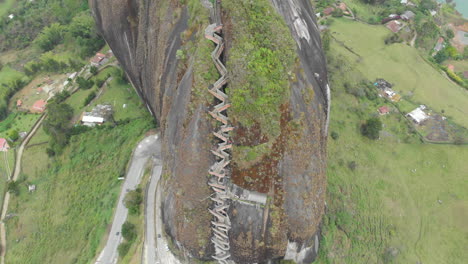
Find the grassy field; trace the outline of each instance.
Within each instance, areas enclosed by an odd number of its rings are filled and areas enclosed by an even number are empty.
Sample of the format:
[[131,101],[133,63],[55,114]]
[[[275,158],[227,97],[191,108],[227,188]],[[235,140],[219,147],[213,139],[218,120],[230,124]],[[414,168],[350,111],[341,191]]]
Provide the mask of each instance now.
[[402,44],[385,45],[383,40],[389,33],[388,29],[382,26],[373,26],[341,19],[337,19],[331,28],[333,36],[354,52],[343,52],[342,55],[346,57],[350,63],[368,79],[373,81],[377,78],[383,78],[394,84],[394,89],[402,94],[404,98],[418,104],[425,104],[438,112],[445,111],[444,115],[452,119],[458,124],[468,127],[468,120],[466,117],[468,113],[468,91],[448,81],[441,73],[430,66],[420,55],[417,50],[406,45]]
[[24,76],[24,74],[13,69],[7,66],[4,66],[0,71],[0,84],[6,84],[11,81],[15,79],[20,78]]
[[[379,60],[370,52],[364,52],[364,48],[373,49],[376,54],[385,54],[383,49],[375,49],[372,44],[365,47],[352,46],[354,51],[371,56],[372,60],[365,56],[361,60],[364,65],[359,66],[342,45],[332,42],[329,58],[330,75],[332,91],[332,107],[330,131],[339,134],[337,140],[329,139],[328,150],[329,161],[328,168],[327,212],[324,218],[323,235],[318,263],[465,263],[468,256],[465,246],[468,242],[468,229],[466,225],[468,218],[468,183],[466,179],[468,148],[463,146],[422,144],[400,116],[394,112],[380,118],[383,124],[383,130],[379,140],[373,141],[362,136],[360,132],[360,124],[369,117],[376,115],[375,108],[383,103],[380,98],[370,100],[364,97],[357,97],[347,92],[343,84],[347,82],[352,83],[366,76],[366,62]],[[402,84],[409,75],[403,73],[399,76],[394,72],[394,67],[381,68],[378,76],[394,76],[392,82]],[[337,29],[351,29],[339,22],[331,29],[336,32],[336,37],[351,33]],[[411,82],[423,82],[431,76],[416,75]],[[365,33],[360,26],[353,23],[353,31]],[[374,39],[361,38],[368,42]],[[418,68],[426,66],[418,63]],[[445,101],[444,97],[440,97],[439,101]],[[404,51],[407,47],[398,47]],[[404,63],[399,67],[407,67]],[[406,55],[412,54],[407,50]],[[372,75],[368,78],[378,77]],[[468,102],[465,97],[464,104]]]
[[0,0],[0,17],[1,19],[5,19],[5,16],[9,15],[7,13],[10,8],[12,8],[15,2],[15,0]]
[[[125,173],[125,167],[135,144],[146,130],[153,125],[145,109],[136,107],[130,112],[120,109],[115,110],[115,115],[131,119],[129,123],[119,125],[113,128],[108,127],[96,128],[71,138],[71,142],[62,155],[52,159],[45,154],[46,144],[29,147],[25,150],[20,178],[20,195],[11,199],[9,211],[17,215],[7,221],[7,234],[8,244],[6,263],[87,263],[94,258],[110,221],[120,187],[120,183],[117,178]],[[127,85],[116,85],[109,90],[105,90],[102,96],[108,100],[122,101],[126,98],[137,96],[133,90],[127,91]],[[74,107],[77,115],[83,111],[83,101],[87,91],[80,90],[65,101]],[[30,145],[45,142],[49,138],[41,128],[31,140]],[[36,184],[37,192],[27,193],[27,184]]]

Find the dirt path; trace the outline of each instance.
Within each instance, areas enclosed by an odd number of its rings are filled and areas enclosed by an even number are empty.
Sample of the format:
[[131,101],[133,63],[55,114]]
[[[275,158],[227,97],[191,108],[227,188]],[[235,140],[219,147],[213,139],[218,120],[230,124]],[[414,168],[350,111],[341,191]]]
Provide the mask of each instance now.
[[[18,150],[15,164],[14,173],[10,180],[16,181],[20,175],[22,155],[25,147],[42,123],[46,116],[44,113],[41,118],[36,123],[28,135],[25,139],[21,144]],[[1,252],[0,256],[1,260],[1,264],[5,264],[6,242],[6,233],[4,221],[8,207],[10,195],[7,191],[4,197],[4,199],[1,216],[0,231],[0,248]]]

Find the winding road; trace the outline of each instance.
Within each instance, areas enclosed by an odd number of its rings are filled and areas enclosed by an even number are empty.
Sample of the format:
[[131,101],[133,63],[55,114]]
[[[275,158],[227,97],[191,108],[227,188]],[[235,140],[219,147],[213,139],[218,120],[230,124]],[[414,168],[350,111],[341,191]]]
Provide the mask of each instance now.
[[116,264],[118,260],[118,253],[117,249],[123,238],[121,234],[121,227],[126,220],[128,215],[128,210],[124,204],[124,199],[127,192],[136,189],[141,180],[144,173],[145,165],[150,158],[160,154],[160,142],[157,135],[151,135],[142,140],[138,145],[134,152],[130,166],[128,171],[120,194],[111,229],[108,235],[108,241],[94,264]]

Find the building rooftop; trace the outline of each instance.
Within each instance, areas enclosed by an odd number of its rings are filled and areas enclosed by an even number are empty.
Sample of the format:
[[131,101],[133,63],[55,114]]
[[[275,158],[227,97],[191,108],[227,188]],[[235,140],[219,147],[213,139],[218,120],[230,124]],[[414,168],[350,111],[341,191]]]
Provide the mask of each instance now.
[[91,112],[85,112],[83,113],[82,122],[86,124],[86,123],[91,124],[97,124],[95,123],[101,124],[108,120],[112,115],[113,109],[112,111],[112,107],[113,106],[105,104],[107,105],[99,105],[95,106]]
[[410,117],[415,121],[415,122],[419,124],[420,123],[429,118],[429,116],[425,113],[421,107],[419,107],[417,108],[411,112],[406,115]]

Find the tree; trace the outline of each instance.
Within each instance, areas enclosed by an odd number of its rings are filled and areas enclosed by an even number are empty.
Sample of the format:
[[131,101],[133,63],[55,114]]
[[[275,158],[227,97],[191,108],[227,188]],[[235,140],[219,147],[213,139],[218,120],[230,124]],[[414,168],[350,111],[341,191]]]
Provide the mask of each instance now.
[[8,132],[8,137],[11,141],[15,141],[18,140],[19,136],[19,134],[17,130],[13,129]]
[[50,147],[55,153],[59,153],[64,146],[68,143],[68,133],[70,126],[70,120],[73,116],[73,108],[67,104],[61,103],[60,104],[52,101],[52,102],[48,104],[47,109],[48,114],[46,119],[44,120],[43,127],[44,131],[50,136]]
[[337,132],[333,131],[331,132],[331,136],[333,140],[337,140],[339,138],[339,134]]
[[128,209],[130,214],[135,215],[139,214],[140,212],[140,206],[143,200],[143,197],[141,188],[136,188],[138,189],[128,192],[125,197],[124,202],[125,205]]
[[49,26],[50,27],[45,27],[38,37],[36,38],[35,43],[37,43],[39,47],[45,51],[49,51],[53,49],[54,47],[62,42],[64,38],[64,27],[62,26],[58,23],[54,23]]
[[452,29],[447,29],[446,31],[446,35],[449,40],[454,38],[455,35]]
[[379,137],[379,132],[381,131],[382,127],[382,123],[378,117],[375,117],[368,119],[365,124],[361,127],[361,131],[363,135],[371,139],[378,139]]
[[95,66],[91,66],[90,68],[90,72],[92,75],[96,75],[98,72],[98,68]]
[[127,221],[122,225],[122,227],[121,232],[124,239],[128,241],[133,241],[136,237],[137,236],[136,227],[135,225]]
[[77,76],[76,82],[78,85],[80,89],[84,89],[85,90],[89,89],[94,85],[94,81],[90,80],[86,80],[86,79],[80,76],[78,78]]
[[449,58],[449,55],[446,49],[445,48],[441,50],[434,56],[435,61],[439,64],[443,63],[443,62]]
[[12,194],[15,195],[19,195],[19,185],[17,181],[8,181],[7,186],[7,191]]

